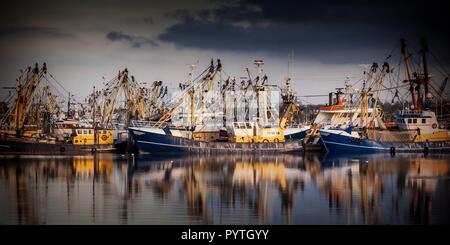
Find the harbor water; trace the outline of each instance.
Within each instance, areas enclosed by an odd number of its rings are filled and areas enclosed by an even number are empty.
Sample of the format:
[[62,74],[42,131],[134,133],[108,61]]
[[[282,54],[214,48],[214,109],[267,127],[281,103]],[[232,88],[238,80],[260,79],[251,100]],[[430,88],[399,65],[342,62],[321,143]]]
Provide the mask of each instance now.
[[305,224],[450,224],[450,161],[447,155],[402,154],[338,155],[322,154],[282,155],[198,156],[194,155],[166,157],[104,154],[77,156],[0,156],[0,224]]

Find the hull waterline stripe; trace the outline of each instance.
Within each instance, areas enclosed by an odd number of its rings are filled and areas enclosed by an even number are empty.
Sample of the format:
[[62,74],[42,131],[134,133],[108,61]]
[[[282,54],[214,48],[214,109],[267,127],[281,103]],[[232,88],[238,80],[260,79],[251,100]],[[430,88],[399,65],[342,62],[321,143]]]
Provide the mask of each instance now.
[[152,142],[142,141],[136,141],[140,143],[159,145],[182,148],[202,149],[222,150],[232,150],[251,151],[264,151],[283,150],[287,150],[285,151],[294,150],[301,150],[301,148],[266,148],[262,149],[258,148],[257,149],[251,148],[247,149],[237,148],[216,148],[206,147],[208,148],[203,147],[185,146],[169,144]]
[[[390,148],[377,147],[359,146],[347,144],[334,142],[327,141],[323,141],[324,143],[335,144],[340,145],[353,147],[360,148],[373,149],[386,150],[390,150]],[[420,150],[423,148],[418,147],[416,148],[395,148],[398,150]],[[432,147],[429,149],[437,149],[446,150],[450,150],[450,147]]]
[[378,147],[361,146],[354,145],[342,143],[326,141],[322,141],[325,143],[334,144],[340,145],[353,147],[360,148],[373,149],[390,150],[390,148]]

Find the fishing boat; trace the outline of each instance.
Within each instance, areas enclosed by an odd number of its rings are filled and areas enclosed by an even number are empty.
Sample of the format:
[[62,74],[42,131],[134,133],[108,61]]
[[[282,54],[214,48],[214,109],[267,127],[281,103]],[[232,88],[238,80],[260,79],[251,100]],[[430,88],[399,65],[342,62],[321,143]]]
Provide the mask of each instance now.
[[[57,96],[50,90],[47,67],[45,63],[40,67],[36,64],[34,68],[28,67],[17,80],[18,82],[16,93],[11,95],[11,105],[1,120],[0,139],[0,154],[81,154],[94,152],[115,151],[112,142],[111,131],[104,129],[100,130],[96,126],[90,127],[82,127],[76,120],[59,120],[56,116],[60,114],[61,108],[57,100]],[[55,78],[50,74],[50,78]]]
[[[348,77],[344,82],[345,86],[344,88],[336,88],[337,92],[332,92],[328,93],[329,101],[327,105],[319,107],[319,111],[314,120],[308,133],[304,138],[305,151],[324,151],[326,150],[319,132],[319,129],[337,128],[345,128],[350,125],[354,125],[355,127],[359,127],[359,122],[358,118],[360,117],[362,112],[360,108],[354,106],[354,96],[357,90],[353,88]],[[370,118],[374,110],[378,113],[379,108],[369,108],[367,112]],[[379,122],[374,122],[377,127]]]
[[[353,87],[349,84],[349,80],[345,80],[345,88],[337,88],[335,93],[331,93],[329,93],[329,104],[319,108],[319,112],[314,120],[313,124],[321,127],[322,128],[334,127],[345,128],[350,124],[358,128],[360,121],[358,120],[362,113],[360,106],[354,106],[356,102],[353,98],[357,90],[353,89]],[[379,108],[368,108],[367,112],[367,116],[371,118],[373,112],[379,113]],[[378,121],[374,121],[376,127],[378,127]],[[336,96],[333,100],[333,94]]]
[[[79,134],[74,134],[71,139],[64,141],[59,140],[55,137],[47,136],[35,137],[19,136],[4,134],[0,134],[0,154],[29,154],[33,155],[37,154],[42,155],[56,155],[67,154],[71,155],[78,154],[82,154],[100,152],[115,152],[110,135],[112,134],[105,129],[106,133],[98,133],[95,137],[93,133]],[[81,131],[93,131],[92,127],[91,129],[74,129],[74,132]],[[94,142],[94,137],[98,138],[95,144]]]
[[[162,154],[186,153],[209,154],[239,154],[254,153],[263,154],[286,153],[302,152],[302,146],[300,141],[285,141],[282,135],[276,138],[277,132],[273,131],[259,129],[254,125],[248,125],[244,122],[235,124],[232,128],[233,138],[241,140],[235,141],[231,140],[227,141],[209,141],[195,140],[189,137],[193,133],[190,130],[171,127],[168,125],[162,128],[155,125],[148,122],[133,122],[133,126],[129,127],[129,131],[133,138],[133,141],[141,153]],[[259,131],[265,131],[266,136],[259,135],[247,136]],[[270,142],[271,137],[275,140]]]
[[291,83],[292,82],[290,77],[286,78],[284,87],[281,92],[282,104],[280,110],[283,116],[280,121],[280,127],[284,128],[284,134],[285,140],[289,141],[294,140],[303,141],[310,131],[310,125],[301,124],[300,113],[301,112],[299,103],[292,88]]
[[[430,84],[430,78],[427,67],[426,56],[427,47],[424,38],[422,41],[422,71],[411,74],[411,68],[409,64],[409,54],[406,49],[405,40],[401,39],[401,47],[405,65],[407,78],[404,82],[410,86],[411,103],[410,107],[399,111],[395,116],[396,120],[397,129],[389,129],[383,126],[381,113],[374,113],[369,117],[367,113],[369,106],[368,101],[372,102],[372,108],[376,108],[380,93],[380,88],[383,82],[385,75],[390,72],[388,63],[384,64],[378,79],[375,79],[375,70],[373,66],[369,77],[377,87],[371,91],[378,94],[375,96],[369,94],[370,89],[361,91],[361,102],[359,106],[363,112],[360,118],[360,125],[357,127],[350,125],[344,129],[337,127],[324,128],[319,131],[322,139],[327,150],[332,152],[359,153],[364,153],[387,152],[393,153],[400,152],[423,152],[427,154],[431,152],[450,152],[450,130],[446,129],[444,124],[438,122],[435,112],[431,110],[430,105],[433,97],[429,90]],[[375,122],[380,122],[380,126],[375,128]]]
[[[249,79],[247,83],[242,83],[241,90],[237,92],[232,89],[235,83],[232,78],[222,82],[219,79],[219,91],[212,93],[216,78],[221,77],[222,67],[219,59],[215,67],[212,60],[211,65],[202,72],[199,80],[191,79],[178,96],[171,99],[164,115],[157,122],[141,121],[133,121],[128,129],[133,141],[139,152],[155,154],[187,153],[224,154],[234,153],[259,153],[264,154],[302,152],[302,142],[297,140],[285,140],[284,125],[288,121],[287,117],[291,115],[292,105],[285,109],[278,121],[275,117],[276,113],[270,102],[270,92],[274,90],[274,86],[266,85],[267,76],[262,77],[258,76],[253,80]],[[189,108],[189,116],[186,124],[173,124],[170,120],[181,105],[183,109]],[[210,120],[215,123],[217,118],[221,119],[222,126],[217,125],[215,130],[195,130],[199,128],[211,128],[203,126]],[[237,101],[244,101],[243,111],[242,115],[244,120],[240,121],[237,117]],[[254,101],[256,105],[255,117],[251,121],[250,106]],[[231,114],[232,120],[228,118],[229,108],[233,109]],[[256,64],[261,64],[261,61],[255,61]],[[219,95],[215,98],[212,94]],[[186,100],[190,105],[186,106]]]

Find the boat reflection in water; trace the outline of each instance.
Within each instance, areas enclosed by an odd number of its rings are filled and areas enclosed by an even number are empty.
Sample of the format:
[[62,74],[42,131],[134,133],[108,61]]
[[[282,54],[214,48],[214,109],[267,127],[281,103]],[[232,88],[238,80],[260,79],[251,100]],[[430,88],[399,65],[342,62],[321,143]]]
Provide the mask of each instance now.
[[0,224],[435,224],[450,223],[449,210],[450,198],[450,162],[445,155],[403,155],[329,156],[311,155],[239,156],[157,158],[149,156],[133,157],[105,154],[99,154],[94,156],[56,157],[15,157],[2,156],[0,167]]

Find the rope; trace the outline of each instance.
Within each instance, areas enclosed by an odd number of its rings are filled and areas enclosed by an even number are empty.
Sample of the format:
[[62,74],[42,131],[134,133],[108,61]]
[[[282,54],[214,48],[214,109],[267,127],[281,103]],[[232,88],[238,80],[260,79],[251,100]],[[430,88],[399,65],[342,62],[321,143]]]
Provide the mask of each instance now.
[[441,69],[442,67],[442,73],[446,73],[442,75],[444,75],[444,76],[448,77],[449,75],[449,74],[445,68],[446,67],[442,65],[442,64],[437,57],[438,56],[435,56],[433,52],[430,51],[430,52],[432,56],[436,61],[440,67]]
[[[66,90],[61,84],[62,83],[60,83],[55,79],[51,73],[47,72],[54,81],[67,93],[68,93],[70,92]],[[45,79],[48,81],[48,80],[46,77]]]

